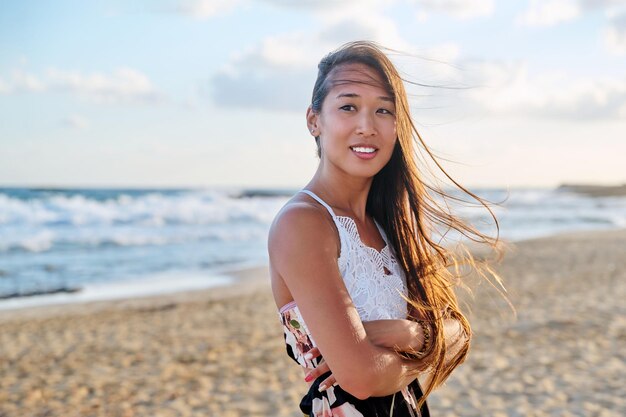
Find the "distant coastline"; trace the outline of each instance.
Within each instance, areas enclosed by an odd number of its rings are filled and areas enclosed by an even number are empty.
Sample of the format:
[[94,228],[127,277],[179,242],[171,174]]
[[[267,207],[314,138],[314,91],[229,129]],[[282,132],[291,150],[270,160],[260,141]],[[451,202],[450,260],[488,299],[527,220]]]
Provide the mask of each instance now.
[[[25,198],[36,196],[40,193],[52,193],[70,195],[89,193],[91,197],[104,199],[121,194],[126,194],[133,196],[151,193],[159,193],[173,195],[189,192],[217,191],[234,198],[262,198],[291,197],[302,187],[257,187],[235,186],[224,187],[206,186],[178,186],[174,187],[144,186],[51,186],[42,185],[38,186],[20,185],[0,185],[0,193],[8,192],[15,196]],[[484,186],[468,187],[473,190],[494,190],[498,189],[519,190],[542,189],[560,192],[572,192],[592,197],[626,196],[626,183],[619,185],[585,184],[571,183],[562,183],[557,186],[518,186]]]
[[572,192],[589,196],[594,197],[626,196],[626,184],[618,185],[614,186],[596,185],[574,184],[560,184],[556,190],[559,191]]

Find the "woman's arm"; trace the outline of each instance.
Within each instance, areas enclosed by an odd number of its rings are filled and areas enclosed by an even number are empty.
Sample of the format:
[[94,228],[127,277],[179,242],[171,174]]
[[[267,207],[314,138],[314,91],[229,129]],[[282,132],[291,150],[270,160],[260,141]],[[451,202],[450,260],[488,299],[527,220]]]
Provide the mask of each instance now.
[[459,352],[469,341],[469,336],[468,336],[458,320],[453,318],[446,318],[444,321],[444,338],[446,345],[446,351],[445,362],[449,361],[456,356]]
[[370,341],[338,269],[337,258],[339,244],[335,227],[326,213],[306,203],[294,203],[285,207],[277,217],[270,230],[268,245],[270,261],[289,289],[317,345],[338,383],[345,390],[358,398],[387,395],[398,391],[414,380],[408,374],[416,368],[416,363],[404,359],[389,349],[376,345]]
[[[419,351],[423,348],[424,338],[422,327],[413,320],[399,319],[391,319],[387,320],[376,320],[363,323],[369,339],[376,345],[388,348],[393,348],[403,351]],[[452,318],[444,319],[444,337],[447,353],[446,357],[454,357],[468,340],[467,336],[464,331],[458,320]]]
[[[422,327],[414,321],[403,319],[385,319],[383,320],[374,320],[363,323],[368,339],[375,345],[389,349],[391,351],[419,351],[423,348],[424,338]],[[444,335],[446,346],[446,360],[452,359],[464,345],[468,340],[467,336],[459,322],[455,319],[450,318],[444,320]],[[331,370],[326,364],[308,372],[304,380],[308,382]],[[334,374],[326,378],[321,384],[327,387],[331,385],[335,382]],[[310,351],[312,358],[319,356],[319,350],[315,348]],[[430,364],[424,363],[422,367],[426,368]]]

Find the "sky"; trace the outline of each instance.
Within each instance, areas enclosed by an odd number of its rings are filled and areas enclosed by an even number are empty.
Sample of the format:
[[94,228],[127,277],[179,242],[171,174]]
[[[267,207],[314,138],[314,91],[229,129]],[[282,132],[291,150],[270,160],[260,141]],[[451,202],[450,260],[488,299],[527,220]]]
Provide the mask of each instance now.
[[550,187],[563,183],[626,184],[626,0],[317,0],[252,0],[38,1],[0,2],[0,186],[114,187],[303,187],[318,167],[314,141],[306,129],[305,115],[321,57],[348,41],[368,39],[397,51],[389,54],[407,80],[431,87],[410,87],[412,114],[424,141],[440,156],[448,173],[467,186]]

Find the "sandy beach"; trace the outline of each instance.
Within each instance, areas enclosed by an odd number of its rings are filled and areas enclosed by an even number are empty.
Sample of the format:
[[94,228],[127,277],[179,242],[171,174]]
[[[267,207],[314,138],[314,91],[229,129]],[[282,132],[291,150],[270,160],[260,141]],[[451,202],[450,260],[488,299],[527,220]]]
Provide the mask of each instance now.
[[[239,272],[239,285],[152,298],[0,311],[0,416],[223,416],[301,416],[297,406],[306,387],[299,367],[287,357],[275,305],[272,300],[266,267]],[[432,416],[626,416],[626,267],[626,230],[600,232],[586,232],[525,241],[513,245],[497,269],[504,278],[517,318],[488,285],[475,283],[470,318],[475,334],[469,359],[455,371],[448,383],[429,398]]]

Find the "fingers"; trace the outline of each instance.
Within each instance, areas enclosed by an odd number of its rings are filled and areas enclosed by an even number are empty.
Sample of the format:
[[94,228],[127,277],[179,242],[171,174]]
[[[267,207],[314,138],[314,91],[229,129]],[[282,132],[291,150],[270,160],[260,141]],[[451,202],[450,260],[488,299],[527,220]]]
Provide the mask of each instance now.
[[[305,381],[308,382],[314,381],[316,379],[320,376],[330,372],[330,368],[326,362],[322,360],[317,367],[313,369],[305,375]],[[334,377],[331,373],[319,386],[319,390],[320,392],[325,390],[329,387],[336,383],[336,379]],[[313,347],[304,355],[305,359],[310,360],[317,357],[322,355],[317,347]]]
[[304,354],[305,359],[310,360],[321,355],[321,354],[318,348],[316,347],[314,347],[312,348]]
[[305,378],[304,378],[306,382],[310,382],[314,380],[325,373],[330,371],[330,369],[328,365],[325,361],[322,361],[317,367],[313,369],[305,375]]
[[332,374],[322,382],[319,386],[319,390],[320,392],[324,391],[336,383],[336,380]]

